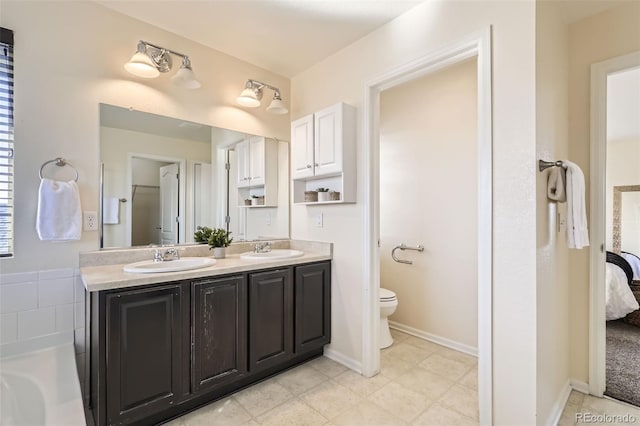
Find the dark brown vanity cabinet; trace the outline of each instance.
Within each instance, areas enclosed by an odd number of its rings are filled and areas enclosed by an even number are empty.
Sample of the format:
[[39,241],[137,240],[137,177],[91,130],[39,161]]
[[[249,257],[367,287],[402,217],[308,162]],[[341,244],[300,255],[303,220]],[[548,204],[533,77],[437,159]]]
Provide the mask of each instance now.
[[330,342],[331,329],[330,325],[331,313],[331,271],[329,262],[299,266],[295,268],[295,353],[299,354],[317,349]]
[[106,307],[107,368],[106,376],[107,423],[112,424],[124,424],[133,423],[148,416],[162,411],[170,407],[180,398],[182,391],[181,375],[185,354],[183,336],[183,309],[182,286],[178,283],[144,289],[124,291],[107,295],[105,299]]
[[263,370],[288,360],[293,355],[293,285],[291,268],[250,274],[249,279],[250,294],[249,299],[249,362],[251,372],[257,372]]
[[247,329],[246,325],[247,309],[246,284],[244,276],[234,276],[225,278],[200,280],[192,283],[192,381],[193,391],[197,392],[204,389],[214,389],[238,379],[247,372]]
[[322,354],[324,345],[330,341],[330,261],[150,285],[124,290],[115,289],[91,293],[91,404],[96,425],[157,424],[226,395],[302,362]]

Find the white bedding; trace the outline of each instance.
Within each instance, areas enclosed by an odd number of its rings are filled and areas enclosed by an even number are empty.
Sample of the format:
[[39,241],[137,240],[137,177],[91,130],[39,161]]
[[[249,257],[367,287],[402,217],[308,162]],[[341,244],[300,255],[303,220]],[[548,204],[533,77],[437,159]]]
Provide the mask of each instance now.
[[606,263],[606,288],[605,292],[606,298],[606,320],[613,320],[622,318],[628,314],[640,308],[640,307],[631,290],[628,284],[627,277],[623,269],[616,265],[611,263]]

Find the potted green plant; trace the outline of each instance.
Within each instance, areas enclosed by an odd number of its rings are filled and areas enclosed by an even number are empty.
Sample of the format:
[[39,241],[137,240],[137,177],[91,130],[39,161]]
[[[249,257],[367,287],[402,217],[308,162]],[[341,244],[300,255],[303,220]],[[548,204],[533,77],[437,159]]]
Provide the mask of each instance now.
[[200,243],[208,243],[209,237],[210,237],[213,230],[209,227],[203,226],[197,226],[197,230],[194,234],[194,241]]
[[329,193],[329,188],[326,188],[322,187],[317,189],[318,195],[318,202],[323,202],[328,201],[330,200]]
[[207,241],[213,251],[213,257],[217,259],[225,258],[226,254],[226,248],[230,245],[234,238],[230,238],[230,232],[222,228],[217,228],[213,229]]

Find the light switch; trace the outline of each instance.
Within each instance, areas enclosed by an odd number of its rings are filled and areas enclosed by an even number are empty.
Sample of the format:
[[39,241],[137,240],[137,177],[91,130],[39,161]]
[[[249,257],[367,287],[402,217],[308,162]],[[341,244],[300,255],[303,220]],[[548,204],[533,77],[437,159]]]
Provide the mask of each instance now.
[[318,213],[316,216],[316,227],[323,227],[323,213]]
[[267,225],[271,225],[271,217],[270,213],[267,213],[265,217],[265,224]]

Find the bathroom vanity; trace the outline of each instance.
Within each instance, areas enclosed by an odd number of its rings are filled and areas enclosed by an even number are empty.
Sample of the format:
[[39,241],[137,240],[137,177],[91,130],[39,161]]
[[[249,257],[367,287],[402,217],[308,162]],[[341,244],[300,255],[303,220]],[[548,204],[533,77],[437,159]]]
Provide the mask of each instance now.
[[302,257],[255,262],[242,260],[238,254],[233,254],[209,267],[181,272],[140,274],[124,273],[121,264],[81,267],[83,278],[91,298],[91,405],[96,425],[134,424],[155,424],[179,415],[323,353],[323,346],[330,342],[330,247],[328,252],[306,252]]

